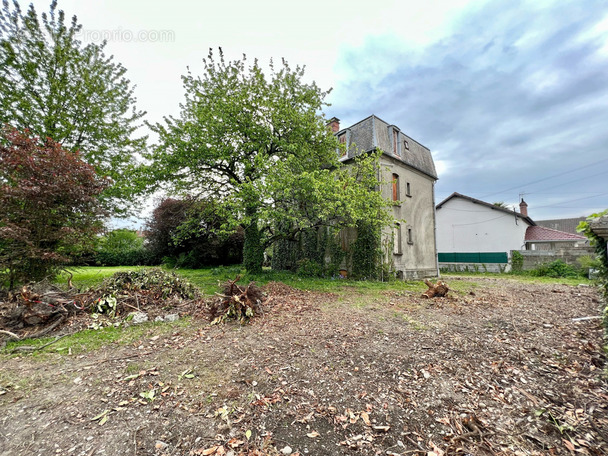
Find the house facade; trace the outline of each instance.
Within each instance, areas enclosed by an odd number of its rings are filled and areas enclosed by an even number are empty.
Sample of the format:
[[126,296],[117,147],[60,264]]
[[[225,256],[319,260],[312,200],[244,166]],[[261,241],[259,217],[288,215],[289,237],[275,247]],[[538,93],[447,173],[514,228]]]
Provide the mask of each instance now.
[[[534,221],[525,214],[501,207],[470,197],[455,192],[437,205],[437,237],[438,259],[441,268],[453,269],[474,268],[485,268],[491,271],[498,271],[506,269],[509,262],[511,250],[523,250],[525,246],[525,237],[528,227],[536,225]],[[519,210],[525,212],[526,206],[521,205]]]
[[395,223],[392,229],[388,228],[383,231],[382,243],[386,261],[390,263],[399,278],[416,278],[438,276],[438,269],[435,231],[436,225],[435,214],[434,185],[438,178],[430,150],[426,147],[402,132],[399,127],[388,123],[374,115],[372,115],[346,128],[341,128],[337,118],[332,118],[328,124],[340,142],[345,145],[345,154],[339,159],[347,163],[359,154],[380,150],[383,152],[380,159],[379,180],[387,183],[380,188],[384,197],[401,203],[392,208]]

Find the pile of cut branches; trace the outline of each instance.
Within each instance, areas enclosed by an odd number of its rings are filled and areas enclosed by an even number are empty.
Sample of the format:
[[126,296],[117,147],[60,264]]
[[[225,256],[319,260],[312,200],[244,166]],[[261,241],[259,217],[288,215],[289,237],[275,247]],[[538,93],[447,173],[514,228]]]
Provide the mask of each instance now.
[[134,311],[144,311],[148,308],[158,307],[171,308],[193,306],[201,300],[201,293],[195,286],[173,273],[166,272],[157,268],[153,268],[116,273],[103,281],[102,285],[89,291],[83,295],[82,306],[91,312],[107,314],[113,317],[124,315]]
[[46,335],[56,329],[71,316],[83,309],[79,303],[80,295],[73,291],[65,291],[58,288],[47,281],[43,281],[29,286],[23,286],[20,291],[6,293],[0,300],[0,334],[14,340],[18,340],[26,338],[37,338]]
[[202,304],[202,297],[198,288],[176,275],[155,268],[117,273],[103,281],[102,285],[80,292],[73,288],[65,291],[46,281],[28,285],[16,292],[8,292],[0,297],[0,344],[4,345],[7,340],[19,340],[27,338],[37,338],[48,334],[58,329],[76,313],[91,313],[104,314],[111,318],[121,317],[133,311],[156,312],[162,309],[170,309],[181,314],[193,314]]
[[250,282],[247,286],[243,287],[236,284],[242,278],[238,276],[233,280],[226,281],[223,287],[223,294],[217,294],[217,298],[211,302],[207,304],[207,311],[209,319],[214,324],[220,323],[231,319],[235,320],[242,324],[246,324],[251,318],[262,313],[262,304],[264,300],[264,294],[259,287],[256,286],[254,282]]

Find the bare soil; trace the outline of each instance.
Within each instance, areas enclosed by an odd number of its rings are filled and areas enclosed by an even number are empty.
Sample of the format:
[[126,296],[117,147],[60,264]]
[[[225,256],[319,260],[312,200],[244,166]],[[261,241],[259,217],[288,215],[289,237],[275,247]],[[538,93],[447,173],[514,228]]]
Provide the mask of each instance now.
[[43,356],[0,356],[0,455],[287,455],[485,455],[608,454],[608,387],[603,379],[602,331],[599,319],[572,320],[600,314],[598,291],[591,287],[523,283],[507,279],[446,279],[447,283],[462,280],[459,293],[451,291],[446,298],[423,299],[412,293],[363,294],[358,292],[333,294],[299,291],[275,282],[264,289],[271,299],[264,305],[264,315],[245,326],[230,324],[210,326],[204,319],[193,319],[190,325],[150,326],[141,338],[130,345],[113,344],[81,354],[48,353]]

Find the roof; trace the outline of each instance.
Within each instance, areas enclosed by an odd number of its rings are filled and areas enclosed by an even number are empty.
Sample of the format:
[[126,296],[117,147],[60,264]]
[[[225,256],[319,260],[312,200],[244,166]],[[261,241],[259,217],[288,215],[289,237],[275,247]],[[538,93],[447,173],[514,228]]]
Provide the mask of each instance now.
[[544,242],[567,241],[587,241],[586,237],[580,235],[569,233],[540,226],[530,226],[526,229],[525,240],[527,242]]
[[[345,134],[348,153],[348,159],[352,158],[361,153],[370,152],[379,149],[385,154],[434,179],[438,179],[432,156],[430,150],[422,144],[401,132],[399,127],[389,124],[373,114],[366,118],[346,128],[342,128],[336,135],[340,136]],[[398,132],[400,147],[400,156],[390,153],[392,140],[389,136],[389,129],[394,129]]]
[[579,223],[586,220],[586,217],[580,217],[576,218],[551,219],[547,220],[536,220],[537,225],[544,227],[569,233],[575,234],[577,233],[576,229]]
[[589,223],[591,230],[599,236],[605,239],[608,239],[608,216],[604,215],[603,217],[597,218],[593,220]]
[[436,206],[438,210],[449,201],[455,198],[461,198],[469,201],[475,204],[481,205],[493,210],[506,213],[520,218],[532,226],[534,226],[537,224],[529,217],[524,215],[519,212],[505,208],[489,203],[455,192],[454,192]]

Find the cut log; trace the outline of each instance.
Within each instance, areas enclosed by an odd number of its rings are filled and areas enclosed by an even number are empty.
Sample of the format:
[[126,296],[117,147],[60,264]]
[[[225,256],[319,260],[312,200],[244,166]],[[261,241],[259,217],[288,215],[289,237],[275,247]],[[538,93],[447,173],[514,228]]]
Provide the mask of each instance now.
[[427,298],[440,297],[444,297],[448,294],[449,289],[448,285],[444,282],[440,280],[434,284],[426,278],[423,282],[428,286],[428,290],[423,293],[421,297]]

